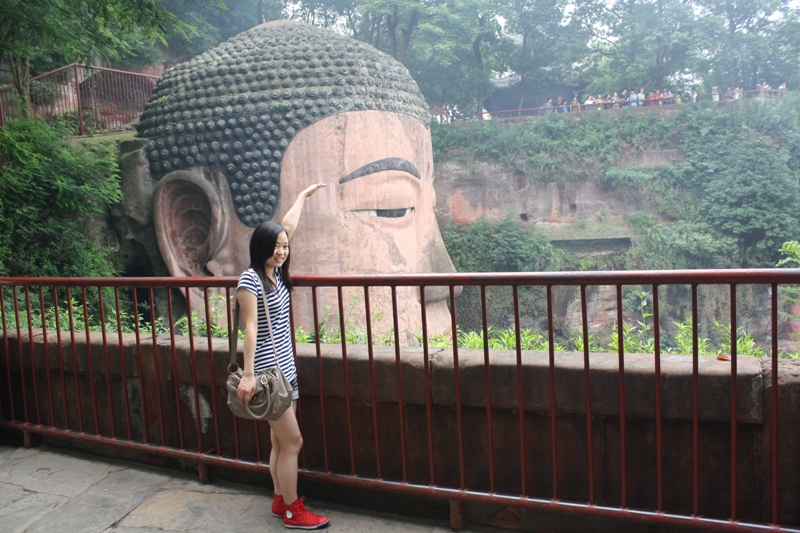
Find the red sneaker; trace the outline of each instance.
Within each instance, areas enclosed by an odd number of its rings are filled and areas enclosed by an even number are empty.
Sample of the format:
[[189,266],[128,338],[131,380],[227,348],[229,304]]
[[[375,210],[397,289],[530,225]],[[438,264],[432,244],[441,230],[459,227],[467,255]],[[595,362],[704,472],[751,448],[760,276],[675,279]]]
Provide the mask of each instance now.
[[318,515],[306,509],[303,503],[305,497],[300,497],[290,505],[285,507],[284,518],[284,527],[294,529],[308,529],[306,530],[319,529],[325,527],[329,524],[330,520],[328,517]]
[[283,495],[276,494],[272,503],[272,507],[271,511],[273,516],[281,518],[284,516],[284,512],[286,507],[284,500]]

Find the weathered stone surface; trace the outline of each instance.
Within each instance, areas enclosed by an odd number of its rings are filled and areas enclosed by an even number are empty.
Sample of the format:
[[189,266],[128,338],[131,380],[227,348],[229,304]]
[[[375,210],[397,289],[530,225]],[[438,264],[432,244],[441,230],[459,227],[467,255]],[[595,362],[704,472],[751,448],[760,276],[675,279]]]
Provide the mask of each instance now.
[[[798,443],[800,443],[800,386],[800,360],[783,360],[778,363],[778,383],[777,404],[773,402],[773,380],[772,361],[766,359],[761,362],[763,371],[765,413],[771,414],[774,409],[778,413],[776,466],[778,474],[779,505],[780,513],[778,518],[780,523],[800,524],[800,505],[798,505],[800,490],[800,461],[798,461]],[[773,446],[773,421],[771,416],[765,416],[763,431],[763,463],[762,468],[764,479],[763,517],[767,519],[772,517],[772,499],[773,467],[771,450]]]
[[608,225],[623,224],[624,216],[643,209],[643,206],[623,201],[614,191],[602,189],[594,179],[565,183],[530,183],[524,174],[497,163],[484,162],[464,163],[456,161],[446,161],[436,166],[437,211],[441,221],[452,220],[456,225],[470,224],[482,217],[493,219],[502,218],[510,210],[514,216],[548,233],[560,226],[571,226],[580,219],[596,220],[600,216]]
[[0,469],[0,482],[21,487],[25,490],[69,497],[73,497],[79,494],[104,477],[108,475],[108,465],[101,463],[92,463],[80,458],[75,458],[65,454],[55,454],[45,451],[28,450],[20,448],[13,451]]
[[111,527],[102,532],[104,533],[162,533],[166,530],[162,529],[152,529],[148,527]]
[[[220,482],[204,485],[190,475],[134,466],[94,456],[43,447],[26,450],[0,446],[0,456],[18,454],[34,461],[41,456],[46,456],[53,472],[52,478],[63,486],[57,493],[73,493],[69,476],[59,474],[62,464],[69,475],[77,464],[104,469],[108,474],[73,497],[31,491],[19,486],[0,482],[0,529],[3,533],[46,532],[150,533],[161,532],[189,533],[204,532],[250,533],[254,531],[285,532],[282,522],[269,513],[271,495],[262,489]],[[365,514],[362,508],[352,509],[320,504],[315,501],[307,503],[313,510],[330,516],[337,531],[365,533],[373,531],[404,532],[431,531],[442,533],[447,530],[433,522],[415,522],[389,515]]]
[[15,448],[0,445],[0,469],[3,465],[8,458],[15,450]]
[[4,483],[0,483],[0,531],[7,533],[15,533],[24,531],[31,524],[43,516],[69,501],[67,497],[44,493],[30,492],[19,486]]
[[[32,533],[51,533],[55,523],[64,531],[101,532],[117,522],[137,507],[148,496],[160,487],[170,474],[144,469],[125,469],[111,471],[107,477],[89,487],[66,503],[29,526],[25,531]],[[95,463],[84,461],[91,465]]]
[[269,508],[270,500],[264,495],[242,494],[212,494],[199,492],[171,490],[158,492],[146,500],[118,524],[122,527],[140,527],[176,531],[187,531],[215,533],[221,531],[251,531],[260,530],[273,519]]

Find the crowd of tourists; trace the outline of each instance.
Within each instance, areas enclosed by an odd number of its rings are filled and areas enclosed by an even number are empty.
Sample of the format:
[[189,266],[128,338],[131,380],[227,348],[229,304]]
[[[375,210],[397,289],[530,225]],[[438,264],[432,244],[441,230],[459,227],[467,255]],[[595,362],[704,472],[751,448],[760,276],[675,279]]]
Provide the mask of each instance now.
[[[672,91],[668,88],[647,91],[643,88],[629,92],[627,89],[609,94],[590,95],[582,99],[576,95],[570,100],[561,96],[550,98],[541,107],[515,110],[491,111],[483,110],[483,119],[538,115],[545,113],[566,113],[591,110],[613,109],[658,106],[706,101],[714,102],[743,100],[747,98],[782,97],[787,91],[787,85],[784,81],[777,89],[772,87],[765,81],[756,85],[756,90],[746,90],[740,87],[727,87],[724,91],[714,86],[710,93],[700,95],[694,88],[684,91]],[[460,115],[454,107],[447,104],[438,104],[431,107],[432,114],[439,123],[447,123],[473,119],[477,114]]]
[[[666,88],[647,92],[642,89],[629,91],[627,89],[611,94],[590,95],[582,101],[576,96],[570,101],[558,95],[555,101],[551,98],[547,100],[543,107],[546,112],[568,112],[598,109],[618,109],[626,107],[639,107],[656,106],[687,103],[696,103],[699,95],[693,87],[685,92],[673,92]],[[740,87],[733,88],[729,87],[722,92],[716,85],[705,99],[715,102],[740,100],[745,98],[745,90]],[[748,91],[748,96],[780,96],[787,90],[785,81],[776,89],[771,88],[766,82],[757,85],[756,91]]]

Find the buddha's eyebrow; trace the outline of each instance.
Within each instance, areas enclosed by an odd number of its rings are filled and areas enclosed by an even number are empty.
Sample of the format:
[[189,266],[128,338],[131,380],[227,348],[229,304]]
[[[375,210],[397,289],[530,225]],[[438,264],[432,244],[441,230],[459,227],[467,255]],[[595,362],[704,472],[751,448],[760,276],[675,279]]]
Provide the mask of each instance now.
[[392,157],[374,161],[363,166],[351,173],[345,176],[339,180],[339,184],[361,177],[381,171],[396,170],[406,172],[419,179],[421,179],[418,169],[409,161],[402,158]]

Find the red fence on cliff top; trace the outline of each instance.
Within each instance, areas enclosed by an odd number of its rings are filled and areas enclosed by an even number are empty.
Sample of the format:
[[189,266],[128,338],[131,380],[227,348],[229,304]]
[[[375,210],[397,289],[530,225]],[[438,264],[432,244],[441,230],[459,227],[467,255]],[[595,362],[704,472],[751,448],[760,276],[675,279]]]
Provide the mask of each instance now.
[[683,104],[693,104],[705,102],[719,104],[732,104],[746,101],[765,100],[783,97],[788,91],[768,88],[764,89],[743,91],[723,91],[715,93],[698,94],[693,101],[688,95],[673,95],[669,97],[656,98],[652,96],[643,100],[632,100],[628,98],[619,98],[615,100],[606,100],[595,103],[573,103],[566,101],[561,104],[555,103],[549,106],[503,110],[487,111],[480,113],[456,113],[446,104],[436,104],[430,107],[434,118],[440,123],[458,123],[489,119],[498,120],[527,118],[551,114],[620,109],[625,108],[640,110],[644,108],[654,109],[658,108],[663,109]]
[[[125,129],[138,119],[151,95],[158,77],[154,76],[112,69],[74,64],[66,66],[30,79],[31,112],[42,117],[47,121],[61,121],[67,123],[74,134],[107,133]],[[23,110],[16,91],[12,86],[0,90],[0,125],[23,116]]]
[[[722,531],[800,530],[800,468],[800,410],[796,404],[800,384],[790,379],[799,366],[778,356],[779,286],[800,284],[800,269],[299,277],[296,290],[310,292],[316,305],[319,289],[338,291],[341,331],[345,331],[343,288],[362,290],[366,324],[366,346],[349,345],[345,334],[336,346],[320,344],[321,317],[314,311],[315,344],[297,345],[301,389],[299,420],[307,442],[301,457],[301,476],[329,483],[450,500],[452,528],[462,527],[461,503],[491,504],[589,519],[604,518],[641,525],[670,526]],[[235,420],[223,402],[227,347],[211,337],[230,333],[231,300],[236,278],[0,278],[3,339],[0,343],[0,427],[22,431],[29,446],[35,433],[198,463],[200,476],[207,480],[209,466],[267,472],[268,430],[266,424]],[[669,356],[662,352],[662,328],[654,327],[654,354],[627,354],[622,342],[616,354],[599,354],[590,349],[587,287],[613,286],[617,294],[616,329],[623,336],[623,287],[639,284],[651,290],[654,324],[660,324],[659,295],[672,285],[690,288],[693,337],[691,356]],[[454,332],[459,312],[457,286],[477,286],[481,295],[483,349],[467,350],[457,345],[433,358],[426,324],[425,287],[447,287]],[[770,353],[753,379],[764,395],[758,398],[741,374],[758,363],[754,358],[737,356],[737,287],[758,284],[770,287]],[[698,355],[698,288],[706,285],[726,286],[730,300],[730,363]],[[571,354],[555,352],[553,294],[563,286],[580,291],[583,351]],[[489,349],[486,291],[493,287],[506,287],[513,297],[516,349],[503,355]],[[546,300],[548,349],[538,354],[523,351],[520,342],[520,290],[540,286]],[[419,287],[422,346],[412,353],[400,347],[396,293],[399,287]],[[374,346],[370,307],[371,295],[382,290],[392,293],[393,347]],[[204,296],[203,312],[184,317],[188,337],[178,338],[172,289],[183,289],[192,308],[190,288],[198,288]],[[157,322],[152,305],[143,316],[121,310],[120,290],[129,290],[134,309],[146,298],[167,316],[161,331],[146,324]],[[208,290],[217,288],[228,295],[217,324],[212,316]],[[617,434],[598,456],[597,426],[600,415],[610,417],[605,432]],[[576,377],[580,399],[560,390],[569,370]],[[652,413],[651,440],[641,437],[641,410]],[[676,391],[675,357],[685,358],[685,379]],[[688,407],[684,422],[667,419],[681,401]],[[652,476],[635,476],[644,449]],[[541,395],[537,422],[532,419],[530,394]],[[683,424],[684,444],[673,442],[675,424]],[[605,479],[597,464],[606,454],[618,458],[605,465]],[[707,422],[713,408],[724,414],[720,422]],[[133,334],[123,332],[123,320],[132,320]],[[535,381],[529,372],[537,363],[541,372]],[[596,365],[601,358],[607,366],[605,375]]]

